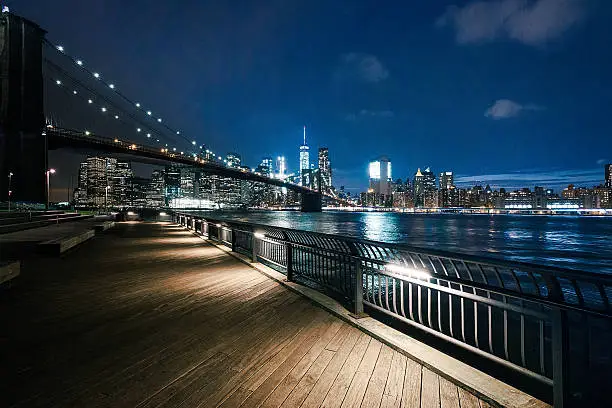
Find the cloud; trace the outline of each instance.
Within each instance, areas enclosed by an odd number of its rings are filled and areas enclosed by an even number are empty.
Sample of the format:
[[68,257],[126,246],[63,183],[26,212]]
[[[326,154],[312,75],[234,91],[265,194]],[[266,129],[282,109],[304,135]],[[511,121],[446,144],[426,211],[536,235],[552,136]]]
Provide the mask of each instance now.
[[361,118],[391,118],[395,116],[394,112],[390,110],[378,110],[380,111],[363,109],[356,113],[350,113],[345,116],[345,120],[350,121],[356,121]]
[[492,104],[484,113],[485,116],[495,120],[506,119],[518,116],[521,112],[526,111],[537,111],[545,109],[540,106],[533,104],[527,104],[523,105],[514,101],[507,99],[499,99]]
[[340,78],[355,80],[359,80],[371,83],[377,83],[383,81],[389,77],[389,72],[379,59],[373,55],[361,53],[349,53],[341,56],[342,63],[337,73]]
[[583,20],[586,13],[585,8],[585,0],[496,0],[492,1],[473,1],[463,7],[449,6],[446,11],[436,22],[437,27],[451,27],[455,30],[456,40],[459,44],[475,44],[490,42],[501,39],[507,39],[517,41],[530,46],[540,46],[561,36],[568,30]]
[[569,184],[573,184],[583,186],[592,186],[600,184],[604,178],[604,170],[600,167],[595,169],[565,170],[547,170],[527,172],[517,172],[493,174],[477,175],[470,176],[466,175],[458,175],[455,179],[456,184],[463,187],[470,186],[477,184],[490,184],[492,188],[497,188],[501,187],[510,188],[520,188],[530,186],[557,187],[565,187]]

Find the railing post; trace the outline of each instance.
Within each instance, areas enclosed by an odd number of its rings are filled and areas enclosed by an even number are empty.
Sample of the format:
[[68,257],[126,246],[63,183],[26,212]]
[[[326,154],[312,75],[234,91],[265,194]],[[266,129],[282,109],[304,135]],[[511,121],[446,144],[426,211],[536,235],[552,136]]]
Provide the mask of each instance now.
[[292,246],[290,242],[286,242],[285,244],[286,258],[287,265],[286,266],[287,277],[287,281],[292,281],[294,280],[293,273],[294,275],[293,267]]
[[235,231],[233,228],[229,231],[231,231],[231,248],[232,252],[235,252],[236,250],[236,236]]
[[252,262],[257,262],[257,248],[256,244],[257,244],[255,233],[251,233],[252,247]]
[[568,397],[569,393],[568,372],[569,344],[569,331],[567,310],[559,309],[552,309],[552,351],[553,373],[553,406],[556,408],[567,408],[570,404]]
[[353,299],[353,311],[352,316],[356,318],[364,317],[363,298],[363,276],[361,264],[361,258],[356,257],[354,261],[355,269],[355,277]]

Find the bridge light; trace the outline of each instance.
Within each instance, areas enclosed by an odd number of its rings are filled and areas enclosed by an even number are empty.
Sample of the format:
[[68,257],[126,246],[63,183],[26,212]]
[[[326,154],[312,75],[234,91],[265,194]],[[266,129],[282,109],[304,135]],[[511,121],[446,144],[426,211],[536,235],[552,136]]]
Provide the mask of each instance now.
[[220,156],[218,156],[218,160],[222,160],[222,157]]
[[94,72],[93,75],[96,79],[99,79],[100,78],[100,74],[96,72]]
[[116,88],[115,87],[115,85],[113,84],[109,84],[109,88],[112,89]]
[[63,52],[64,52],[64,47],[60,45],[58,45],[57,48],[58,51]]
[[163,147],[161,150],[162,154],[164,151]]
[[163,119],[159,118],[156,120],[160,123],[163,121],[161,120]]
[[101,110],[102,112],[106,112],[108,110],[104,107],[102,107]]
[[152,114],[152,112],[151,111],[147,111],[147,115],[151,116]]
[[56,84],[59,85],[61,85],[62,82],[60,80],[56,80]]
[[75,91],[74,89],[73,94],[76,95],[77,93],[76,89]]
[[176,131],[176,134],[179,135],[180,133],[180,131]]
[[119,116],[117,115],[115,115],[115,119],[119,119]]
[[90,99],[88,99],[88,103],[91,104],[94,102]]
[[176,151],[178,149],[174,148],[173,147],[173,151]]
[[119,140],[115,138],[114,141],[116,143],[120,142],[119,141]]
[[196,145],[196,141],[192,141],[192,145],[196,146],[194,145]]
[[140,103],[136,103],[135,106],[138,108],[140,108]]
[[155,140],[158,142],[159,142],[159,139]]
[[147,133],[147,138],[150,138],[151,136],[151,134],[149,133]]
[[137,132],[141,132],[141,128],[137,128]]
[[76,64],[80,66],[84,65],[82,64],[84,63],[80,60],[76,60]]
[[86,130],[85,133],[86,136],[89,136],[91,133],[90,132]]

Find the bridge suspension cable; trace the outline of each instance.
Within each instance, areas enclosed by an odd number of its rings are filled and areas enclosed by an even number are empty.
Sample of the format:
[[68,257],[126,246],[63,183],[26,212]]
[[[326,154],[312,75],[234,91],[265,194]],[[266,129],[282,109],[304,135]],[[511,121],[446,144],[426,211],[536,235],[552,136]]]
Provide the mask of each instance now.
[[93,71],[86,66],[82,60],[74,57],[66,53],[64,47],[60,45],[56,45],[45,38],[44,43],[49,47],[63,57],[69,59],[77,67],[87,73],[113,92],[127,103],[138,111],[144,114],[146,118],[150,118],[155,121],[155,125],[163,128],[187,142],[192,146],[198,146],[197,140],[187,138],[181,131],[170,126],[160,117],[154,116],[152,111],[144,108],[140,102],[135,101],[128,97],[112,82],[106,81],[98,71]]

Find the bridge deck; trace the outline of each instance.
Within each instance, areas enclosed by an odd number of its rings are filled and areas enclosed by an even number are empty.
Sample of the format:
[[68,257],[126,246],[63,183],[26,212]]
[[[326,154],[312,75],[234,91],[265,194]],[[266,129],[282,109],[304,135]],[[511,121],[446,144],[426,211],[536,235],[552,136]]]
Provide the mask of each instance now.
[[357,329],[352,327],[216,248],[169,224],[122,223],[102,237],[98,237],[62,258],[25,261],[22,282],[0,295],[0,383],[3,406],[114,407],[210,407],[220,405],[226,407],[319,407],[488,407],[485,403]]

